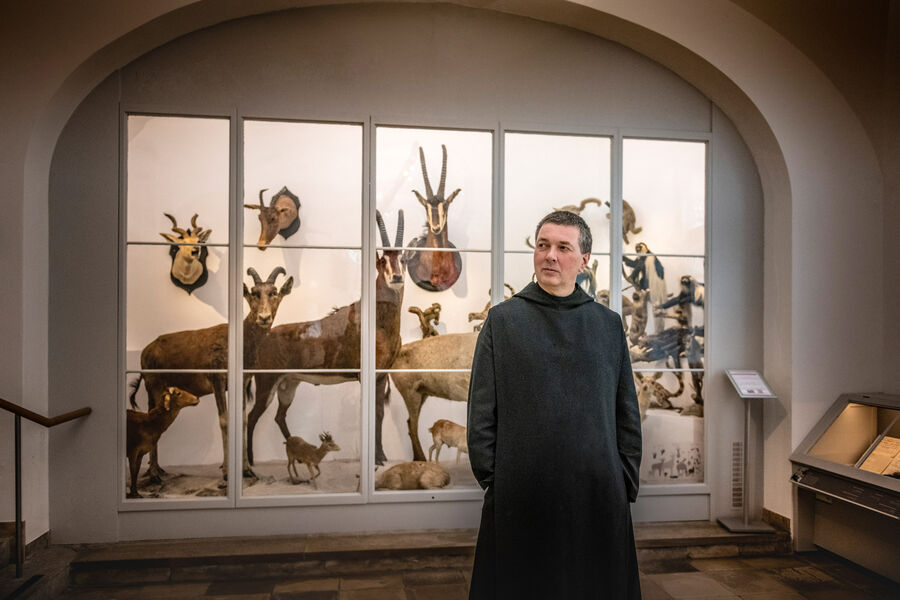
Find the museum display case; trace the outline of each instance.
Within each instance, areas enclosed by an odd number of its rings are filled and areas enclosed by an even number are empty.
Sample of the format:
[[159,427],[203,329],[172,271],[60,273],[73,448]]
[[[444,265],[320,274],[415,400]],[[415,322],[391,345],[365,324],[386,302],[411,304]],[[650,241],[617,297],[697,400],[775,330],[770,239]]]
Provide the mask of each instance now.
[[900,555],[900,395],[860,394],[842,394],[833,404],[792,454],[795,511],[798,521],[795,534],[798,549],[808,549],[813,546],[823,547],[900,582],[900,565],[895,558]]

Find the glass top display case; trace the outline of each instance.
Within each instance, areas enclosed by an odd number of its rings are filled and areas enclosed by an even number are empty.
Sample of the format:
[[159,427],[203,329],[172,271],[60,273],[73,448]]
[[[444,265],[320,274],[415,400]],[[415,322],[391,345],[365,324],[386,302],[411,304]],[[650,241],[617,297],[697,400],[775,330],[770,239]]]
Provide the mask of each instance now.
[[795,485],[854,504],[896,519],[900,519],[900,396],[881,394],[844,394],[839,397],[790,457],[795,469],[791,479]]

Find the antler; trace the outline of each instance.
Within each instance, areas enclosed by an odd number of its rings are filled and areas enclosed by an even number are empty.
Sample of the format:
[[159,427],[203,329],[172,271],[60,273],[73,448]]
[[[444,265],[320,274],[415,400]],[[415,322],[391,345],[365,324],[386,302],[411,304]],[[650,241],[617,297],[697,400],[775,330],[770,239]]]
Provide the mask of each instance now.
[[197,235],[202,232],[203,228],[198,226],[197,226],[196,222],[198,217],[198,213],[195,213],[191,220],[191,232],[190,230],[191,235]]
[[382,217],[380,211],[376,210],[376,220],[381,236],[382,244],[385,248],[390,247],[390,241],[389,241],[384,222]]
[[280,273],[286,275],[286,270],[280,266],[276,266],[270,274],[268,278],[266,283],[270,284],[274,284],[275,280]]
[[164,213],[165,216],[171,220],[172,224],[172,231],[177,233],[183,237],[187,236],[187,232],[183,229],[178,227],[176,219],[172,215],[168,213]]
[[402,247],[404,231],[404,214],[402,209],[398,211],[398,223],[396,236],[396,240],[394,246],[398,248]]
[[247,270],[247,274],[251,276],[254,280],[254,285],[260,285],[262,282],[261,277],[260,277],[255,269],[251,267],[250,266]]

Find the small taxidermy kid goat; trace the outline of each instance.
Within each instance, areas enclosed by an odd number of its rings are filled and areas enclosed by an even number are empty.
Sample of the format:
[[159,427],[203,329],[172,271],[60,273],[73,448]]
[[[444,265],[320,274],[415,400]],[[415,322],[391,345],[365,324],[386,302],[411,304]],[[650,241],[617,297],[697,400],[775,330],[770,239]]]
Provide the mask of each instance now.
[[307,466],[311,476],[310,481],[317,490],[316,479],[321,472],[318,465],[328,452],[341,450],[340,446],[334,442],[330,433],[324,432],[318,436],[322,444],[317,447],[296,436],[289,437],[285,443],[288,462],[288,472],[292,484],[302,483],[296,464],[301,462]]

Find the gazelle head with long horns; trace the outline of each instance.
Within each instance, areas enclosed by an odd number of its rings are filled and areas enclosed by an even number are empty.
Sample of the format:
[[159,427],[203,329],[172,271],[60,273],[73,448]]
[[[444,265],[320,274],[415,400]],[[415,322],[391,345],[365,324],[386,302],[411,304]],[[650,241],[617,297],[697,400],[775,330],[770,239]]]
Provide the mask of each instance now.
[[415,195],[426,211],[426,217],[429,230],[432,234],[437,235],[443,232],[447,225],[447,215],[449,206],[461,190],[457,188],[445,200],[444,195],[447,165],[447,153],[446,146],[442,144],[442,167],[439,185],[436,194],[433,190],[429,178],[423,149],[419,146],[419,153],[426,193],[424,197],[417,190],[412,190]]

